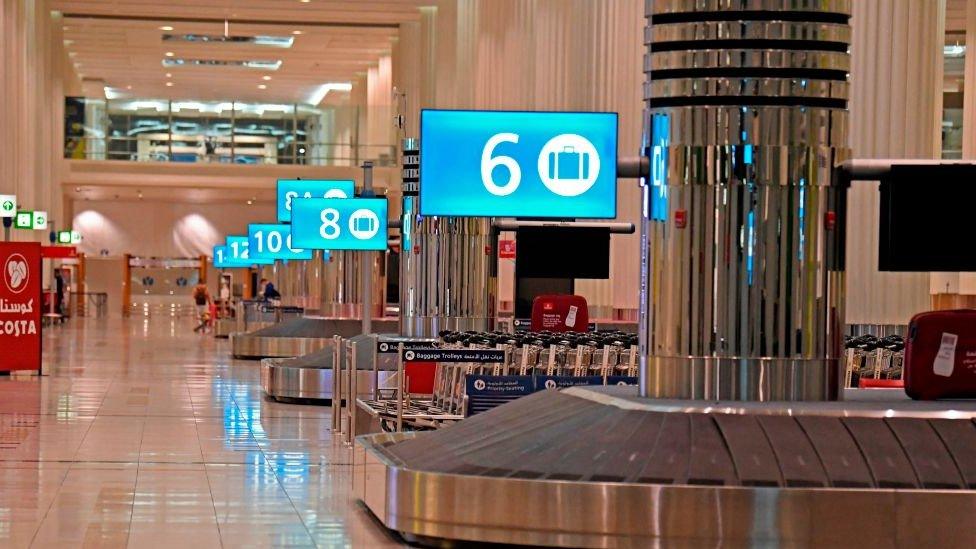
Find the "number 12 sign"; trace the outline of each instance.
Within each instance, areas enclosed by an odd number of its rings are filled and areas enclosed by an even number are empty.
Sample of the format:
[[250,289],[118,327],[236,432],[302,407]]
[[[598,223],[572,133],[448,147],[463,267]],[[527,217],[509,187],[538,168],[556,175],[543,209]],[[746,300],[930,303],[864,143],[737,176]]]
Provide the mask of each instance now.
[[383,198],[342,198],[314,199],[293,200],[291,232],[293,245],[301,248],[335,250],[386,250],[388,237],[387,224],[387,200]]
[[611,113],[467,111],[423,110],[421,114],[420,169],[420,214],[425,215],[502,217],[611,218],[616,217],[617,114]]
[[266,265],[273,264],[274,260],[269,258],[258,258],[252,257],[250,253],[248,236],[227,236],[226,241],[226,248],[229,255],[229,261],[236,263],[242,263],[250,265]]

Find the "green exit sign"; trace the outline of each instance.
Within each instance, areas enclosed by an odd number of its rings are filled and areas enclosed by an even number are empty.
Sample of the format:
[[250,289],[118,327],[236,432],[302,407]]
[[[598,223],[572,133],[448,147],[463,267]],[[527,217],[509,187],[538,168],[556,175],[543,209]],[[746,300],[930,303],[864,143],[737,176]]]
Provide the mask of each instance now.
[[33,229],[34,212],[30,211],[18,211],[14,219],[14,227],[18,229]]
[[72,244],[72,231],[59,231],[57,234],[57,240],[59,244]]

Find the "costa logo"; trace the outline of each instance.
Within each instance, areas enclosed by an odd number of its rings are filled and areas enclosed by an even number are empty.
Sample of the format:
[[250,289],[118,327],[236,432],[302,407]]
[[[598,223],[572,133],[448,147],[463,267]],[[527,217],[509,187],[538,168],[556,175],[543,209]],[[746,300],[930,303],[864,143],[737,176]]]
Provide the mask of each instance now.
[[25,257],[18,253],[9,255],[3,269],[3,276],[7,287],[12,293],[19,294],[27,287],[29,279],[30,273],[27,261]]

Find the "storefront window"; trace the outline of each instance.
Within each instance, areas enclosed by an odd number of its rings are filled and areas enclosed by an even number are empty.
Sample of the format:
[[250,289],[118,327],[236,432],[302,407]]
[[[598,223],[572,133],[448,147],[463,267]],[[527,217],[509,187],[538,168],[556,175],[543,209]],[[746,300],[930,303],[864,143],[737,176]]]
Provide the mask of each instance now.
[[304,105],[263,103],[178,101],[151,99],[91,99],[68,97],[66,101],[65,130],[65,157],[74,159],[174,162],[193,162],[251,164],[359,165],[363,160],[371,160],[382,166],[394,165],[397,157],[394,145],[359,144],[360,111],[357,106],[330,106],[315,108]]
[[944,51],[944,74],[943,97],[942,132],[942,158],[949,159],[962,159],[963,124],[964,84],[966,47],[964,33],[947,33]]

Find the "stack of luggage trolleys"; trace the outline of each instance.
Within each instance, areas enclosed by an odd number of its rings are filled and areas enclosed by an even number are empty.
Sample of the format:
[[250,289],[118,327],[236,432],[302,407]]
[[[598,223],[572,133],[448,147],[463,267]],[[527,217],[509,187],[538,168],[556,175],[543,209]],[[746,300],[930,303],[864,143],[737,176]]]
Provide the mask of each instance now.
[[901,380],[903,376],[904,353],[905,343],[903,337],[899,335],[892,335],[880,338],[872,335],[861,335],[863,336],[845,338],[846,388],[859,388],[861,379],[890,380]]
[[573,381],[557,386],[606,384],[621,379],[637,379],[638,335],[615,331],[584,333],[520,332],[515,334],[504,332],[460,332],[444,331],[439,334],[439,342],[433,347],[440,350],[481,350],[504,351],[504,360],[496,362],[439,362],[435,365],[433,394],[428,398],[403,391],[403,402],[398,402],[397,389],[379,389],[379,398],[363,402],[379,420],[385,430],[391,430],[399,408],[404,424],[415,429],[437,427],[463,418],[467,413],[468,396],[466,392],[468,376],[494,376],[499,379],[509,378],[531,386],[533,391],[547,388],[535,383],[536,377],[563,378]]

